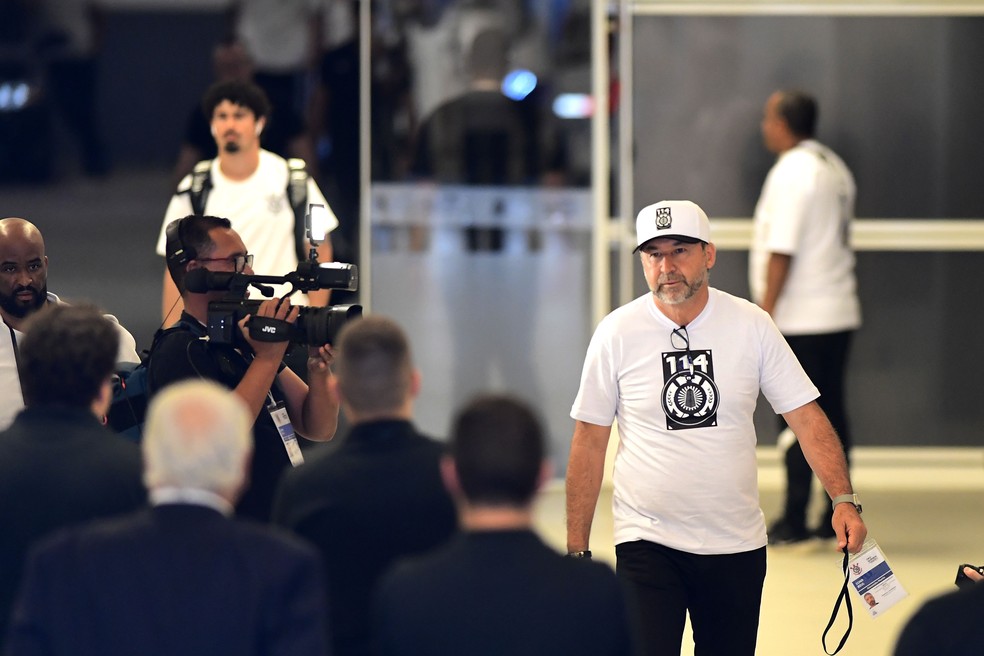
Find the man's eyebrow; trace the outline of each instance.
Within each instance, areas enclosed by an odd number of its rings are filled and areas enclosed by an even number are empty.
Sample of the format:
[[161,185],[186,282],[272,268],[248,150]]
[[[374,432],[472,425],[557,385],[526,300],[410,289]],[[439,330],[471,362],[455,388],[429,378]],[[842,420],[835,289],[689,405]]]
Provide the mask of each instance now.
[[[0,264],[0,266],[11,265],[15,265],[19,262],[15,260],[3,260]],[[26,263],[31,264],[37,262],[43,262],[43,258],[39,257],[30,260]]]

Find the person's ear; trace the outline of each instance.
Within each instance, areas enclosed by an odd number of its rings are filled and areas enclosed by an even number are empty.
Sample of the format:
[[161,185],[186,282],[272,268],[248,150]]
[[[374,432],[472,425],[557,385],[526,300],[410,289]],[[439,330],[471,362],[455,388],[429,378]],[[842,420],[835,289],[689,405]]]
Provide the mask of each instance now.
[[461,497],[461,488],[459,479],[453,457],[449,455],[443,455],[440,461],[440,470],[441,478],[445,488],[452,497],[456,499]]
[[112,401],[112,377],[109,377],[101,383],[97,396],[92,402],[91,407],[93,414],[100,418],[106,417]]
[[411,373],[409,391],[411,398],[416,398],[420,393],[422,382],[422,375],[419,369],[414,369]]
[[260,136],[263,131],[265,127],[265,119],[260,119],[256,121],[255,132],[256,136]]
[[713,243],[708,243],[704,248],[706,257],[707,269],[711,270],[716,262],[716,248]]

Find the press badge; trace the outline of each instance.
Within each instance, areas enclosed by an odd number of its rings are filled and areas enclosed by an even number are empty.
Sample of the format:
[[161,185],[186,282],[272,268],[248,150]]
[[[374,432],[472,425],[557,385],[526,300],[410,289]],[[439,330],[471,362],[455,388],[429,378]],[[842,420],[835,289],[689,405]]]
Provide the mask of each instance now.
[[859,552],[849,557],[848,574],[849,581],[866,609],[872,617],[876,617],[909,595],[897,579],[876,542],[871,538],[867,538]]
[[286,408],[284,402],[272,402],[266,406],[267,411],[269,412],[277,428],[283,442],[291,463],[295,467],[304,463],[304,458],[300,448]]

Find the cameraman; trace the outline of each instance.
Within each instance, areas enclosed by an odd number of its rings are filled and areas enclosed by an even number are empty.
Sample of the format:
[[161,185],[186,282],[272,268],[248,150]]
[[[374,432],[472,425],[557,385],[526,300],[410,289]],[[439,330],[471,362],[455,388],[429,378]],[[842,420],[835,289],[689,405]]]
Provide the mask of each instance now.
[[[249,477],[250,486],[237,505],[237,515],[268,521],[275,485],[284,469],[303,460],[295,440],[283,439],[277,421],[283,422],[284,408],[295,433],[314,441],[330,441],[336,432],[339,405],[327,392],[333,355],[328,344],[311,350],[307,364],[310,387],[281,362],[289,342],[261,342],[251,339],[246,325],[249,317],[239,322],[240,331],[235,344],[212,343],[205,338],[209,303],[227,297],[227,291],[197,293],[186,290],[185,276],[190,271],[200,267],[209,271],[252,274],[252,258],[228,219],[209,216],[189,215],[177,221],[168,240],[166,252],[168,270],[181,295],[185,308],[177,325],[180,329],[167,332],[154,343],[148,367],[149,386],[153,394],[173,382],[196,377],[218,381],[231,389],[246,402],[253,417],[254,453]],[[299,311],[288,302],[274,298],[263,302],[257,311],[258,316],[295,322]]]

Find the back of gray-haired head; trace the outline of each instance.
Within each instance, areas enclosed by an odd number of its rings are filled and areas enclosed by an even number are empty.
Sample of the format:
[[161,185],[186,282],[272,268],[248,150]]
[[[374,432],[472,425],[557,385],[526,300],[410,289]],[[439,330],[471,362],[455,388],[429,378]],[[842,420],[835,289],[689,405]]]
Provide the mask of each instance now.
[[202,489],[225,495],[238,493],[243,484],[252,447],[252,420],[244,402],[230,390],[211,381],[191,380],[168,386],[154,397],[149,407],[142,446],[145,466],[144,481],[147,488],[170,487]]

